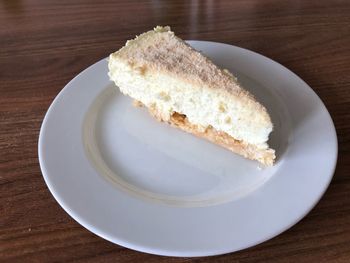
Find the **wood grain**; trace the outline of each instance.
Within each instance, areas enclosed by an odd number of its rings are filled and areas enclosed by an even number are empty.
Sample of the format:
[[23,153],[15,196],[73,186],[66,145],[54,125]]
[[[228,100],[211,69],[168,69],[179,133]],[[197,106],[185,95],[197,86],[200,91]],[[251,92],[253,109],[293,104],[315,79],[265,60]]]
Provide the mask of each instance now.
[[[1,0],[0,5],[0,262],[210,262],[350,262],[350,52],[350,1],[243,1],[215,0],[197,1],[67,1]],[[263,54],[281,63],[296,73],[310,85],[325,103],[335,123],[339,142],[339,158],[334,178],[326,194],[308,216],[291,229],[267,242],[240,252],[209,258],[173,258],[150,255],[129,250],[106,241],[89,232],[70,218],[55,201],[43,181],[38,162],[37,145],[40,126],[45,113],[53,99],[69,80],[88,66],[118,49],[128,39],[139,33],[150,29],[156,25],[170,25],[179,36],[185,39],[209,40],[237,45]]]

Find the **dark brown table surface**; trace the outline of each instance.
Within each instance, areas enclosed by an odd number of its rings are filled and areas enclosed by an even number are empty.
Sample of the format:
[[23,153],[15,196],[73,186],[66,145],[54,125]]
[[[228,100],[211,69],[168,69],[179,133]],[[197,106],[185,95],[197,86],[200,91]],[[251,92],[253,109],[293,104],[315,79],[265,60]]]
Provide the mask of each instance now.
[[[0,262],[206,262],[210,261],[221,262],[350,262],[350,53],[350,1],[228,1],[155,1],[68,1],[0,0]],[[130,38],[156,25],[170,25],[177,34],[184,39],[208,40],[232,44],[255,51],[271,58],[286,66],[307,82],[325,103],[335,123],[339,144],[338,164],[332,183],[324,196],[314,209],[300,222],[289,230],[267,242],[239,252],[208,258],[173,258],[151,255],[130,250],[111,243],[93,234],[74,221],[56,202],[45,185],[38,162],[37,146],[40,125],[51,102],[68,81],[85,68],[118,49]]]

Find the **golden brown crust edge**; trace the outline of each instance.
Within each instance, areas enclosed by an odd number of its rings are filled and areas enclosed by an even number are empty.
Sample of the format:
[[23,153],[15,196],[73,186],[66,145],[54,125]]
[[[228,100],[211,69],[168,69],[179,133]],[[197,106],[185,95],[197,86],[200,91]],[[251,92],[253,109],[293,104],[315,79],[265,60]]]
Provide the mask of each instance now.
[[[275,151],[272,149],[260,149],[254,145],[244,143],[238,140],[236,140],[231,136],[224,132],[218,131],[212,127],[208,127],[205,131],[196,125],[190,123],[186,117],[186,116],[178,113],[174,113],[169,120],[164,120],[155,108],[148,108],[149,112],[159,121],[166,122],[172,126],[180,129],[187,132],[195,135],[198,137],[206,139],[231,151],[238,154],[243,156],[249,159],[258,161],[265,166],[271,166],[274,164],[275,156]],[[142,102],[134,101],[134,106],[143,106]]]

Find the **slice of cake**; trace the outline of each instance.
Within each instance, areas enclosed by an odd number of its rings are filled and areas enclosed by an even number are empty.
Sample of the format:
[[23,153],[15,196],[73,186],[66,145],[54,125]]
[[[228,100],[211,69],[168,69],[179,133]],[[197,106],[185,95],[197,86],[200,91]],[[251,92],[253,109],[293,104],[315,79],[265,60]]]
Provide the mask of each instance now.
[[247,158],[258,161],[267,166],[273,165],[275,157],[275,151],[269,148],[267,141],[273,127],[270,117],[265,108],[259,103],[254,98],[250,93],[243,89],[232,74],[226,70],[221,69],[207,58],[174,35],[170,28],[158,26],[153,30],[140,35],[133,40],[127,41],[126,45],[118,51],[109,56],[109,77],[118,86],[122,93],[126,94],[133,98],[137,104],[147,107],[152,115],[160,121],[166,122],[185,131],[207,139]]

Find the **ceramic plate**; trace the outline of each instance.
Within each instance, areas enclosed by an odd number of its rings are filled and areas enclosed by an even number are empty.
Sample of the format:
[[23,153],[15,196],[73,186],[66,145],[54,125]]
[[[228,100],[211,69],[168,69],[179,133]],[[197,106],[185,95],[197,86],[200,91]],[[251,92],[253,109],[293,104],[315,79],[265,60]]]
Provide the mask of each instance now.
[[268,143],[276,150],[278,158],[275,166],[268,168],[260,167],[258,163],[243,158],[213,144],[154,120],[145,109],[133,107],[131,99],[121,94],[107,78],[107,60],[103,59],[82,72],[63,89],[49,108],[42,125],[39,140],[39,159],[44,178],[53,196],[69,215],[89,230],[107,240],[132,249],[154,254],[174,256],[201,256],[221,254],[240,250],[257,244],[276,236],[296,223],[310,211],[322,196],[330,182],[335,168],[337,156],[337,139],[333,123],[323,103],[308,85],[293,73],[281,65],[259,54],[237,47],[219,43],[199,41],[189,41],[190,45],[202,52],[220,66],[228,69],[236,75],[241,83],[268,109],[274,124],[274,130]]

